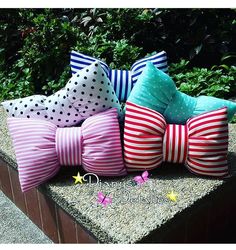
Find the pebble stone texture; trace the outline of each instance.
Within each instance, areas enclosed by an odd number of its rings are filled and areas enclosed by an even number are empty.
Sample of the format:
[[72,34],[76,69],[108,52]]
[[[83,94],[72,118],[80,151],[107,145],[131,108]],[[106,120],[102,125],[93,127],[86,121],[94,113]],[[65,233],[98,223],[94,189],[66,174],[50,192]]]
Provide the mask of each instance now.
[[32,243],[41,244],[51,244],[52,242],[32,221],[28,219],[28,218],[21,210],[16,207],[14,203],[10,200],[0,191],[0,219],[1,217],[0,224],[0,244],[17,243],[25,243],[34,244]]
[[[151,232],[159,227],[179,213],[222,185],[227,180],[222,180],[206,178],[202,178],[193,175],[187,171],[183,165],[164,164],[161,168],[157,169],[152,172],[149,180],[141,186],[137,186],[133,181],[134,174],[118,178],[101,178],[98,183],[93,176],[86,178],[86,183],[75,185],[72,176],[78,173],[84,174],[80,168],[62,168],[57,176],[45,184],[40,187],[47,192],[49,196],[88,230],[93,233],[100,243],[134,243],[139,241]],[[0,106],[0,157],[2,157],[14,167],[16,167],[15,156],[13,151],[6,124],[6,114]],[[236,125],[230,124],[229,164],[234,175],[236,167],[236,135]],[[98,191],[102,191],[106,195],[112,198],[112,204],[105,207],[97,203],[97,195]],[[178,194],[177,202],[169,201],[166,196],[171,190]]]

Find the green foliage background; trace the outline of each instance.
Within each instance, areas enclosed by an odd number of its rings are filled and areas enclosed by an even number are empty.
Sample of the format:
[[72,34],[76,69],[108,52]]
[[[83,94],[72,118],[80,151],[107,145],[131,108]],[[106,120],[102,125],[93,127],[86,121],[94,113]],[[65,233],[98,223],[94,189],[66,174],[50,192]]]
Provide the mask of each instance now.
[[51,94],[65,85],[70,76],[69,61],[70,50],[74,49],[86,54],[105,60],[113,68],[129,68],[136,60],[156,51],[166,50],[170,67],[170,73],[180,90],[191,95],[212,95],[224,98],[229,98],[236,95],[235,79],[236,73],[235,67],[236,57],[236,22],[234,9],[0,9],[0,100],[27,96],[34,93]]

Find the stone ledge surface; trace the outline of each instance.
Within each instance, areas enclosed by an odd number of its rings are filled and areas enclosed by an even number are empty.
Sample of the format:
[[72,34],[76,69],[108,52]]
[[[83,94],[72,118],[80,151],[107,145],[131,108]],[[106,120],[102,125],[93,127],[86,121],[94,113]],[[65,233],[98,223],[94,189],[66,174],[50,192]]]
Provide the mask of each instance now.
[[[222,180],[206,178],[202,178],[193,175],[188,172],[183,165],[164,164],[161,168],[152,171],[150,180],[140,187],[133,184],[133,180],[134,174],[121,178],[101,178],[99,184],[93,183],[88,183],[81,185],[74,185],[72,175],[77,175],[78,170],[83,175],[82,168],[62,168],[57,176],[40,187],[54,200],[54,201],[72,216],[90,232],[102,243],[133,243],[141,241],[153,231],[159,228],[167,222],[170,221],[177,215],[220,187],[224,186],[227,181],[235,181],[235,176],[231,177],[227,180]],[[12,167],[17,168],[14,152],[11,143],[6,124],[6,113],[0,108],[0,156]],[[236,131],[236,125],[230,125],[230,131],[229,160],[233,175],[236,167]],[[97,191],[101,191],[105,194],[111,196],[113,200],[112,204],[104,208],[96,203],[97,195]],[[166,194],[172,190],[178,194],[177,202],[171,202],[166,198]]]
[[[21,210],[16,207],[4,194],[1,190],[0,193],[0,219],[1,217],[0,224],[0,244],[10,244],[14,243],[23,244],[21,243],[27,244],[32,243],[36,244],[45,243],[50,244],[53,242],[45,235],[44,235],[42,231],[37,228],[35,224],[24,215]],[[24,228],[24,230],[21,229]]]

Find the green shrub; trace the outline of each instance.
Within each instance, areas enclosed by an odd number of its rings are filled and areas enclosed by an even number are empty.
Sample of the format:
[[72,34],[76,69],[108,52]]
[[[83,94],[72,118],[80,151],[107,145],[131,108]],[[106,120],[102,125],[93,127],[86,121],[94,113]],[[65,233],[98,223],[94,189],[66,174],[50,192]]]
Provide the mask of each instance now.
[[[16,60],[4,71],[1,72],[0,80],[2,85],[3,90],[1,92],[1,99],[6,99],[10,98],[23,97],[33,93],[47,93],[48,88],[43,87],[52,81],[60,82],[61,75],[69,61],[69,54],[71,43],[76,41],[76,37],[78,33],[73,30],[68,23],[64,22],[57,18],[55,18],[53,13],[49,10],[40,10],[44,13],[37,13],[37,11],[24,11],[18,11],[19,19],[25,20],[23,25],[20,23],[17,29],[21,34],[20,38],[22,45],[17,52]],[[61,85],[65,85],[64,81]],[[50,89],[51,93],[54,89]]]
[[224,65],[217,67],[213,67],[212,69],[202,68],[192,68],[191,70],[186,67],[190,63],[183,60],[179,63],[170,65],[170,74],[175,82],[179,90],[183,92],[192,96],[196,96],[203,95],[213,96],[223,98],[235,97],[236,93],[236,86],[235,82],[236,76],[236,67],[232,66],[228,67],[229,66]]
[[[114,40],[110,40],[111,31],[103,32],[101,28],[94,29],[93,36],[88,34],[81,19],[79,23],[73,21],[76,15],[84,17],[84,10],[69,11],[71,21],[65,16],[63,10],[38,9],[40,10],[14,10],[15,19],[13,17],[14,27],[11,31],[18,34],[19,46],[15,49],[15,43],[8,43],[12,38],[11,34],[8,34],[8,29],[11,23],[9,19],[9,13],[5,15],[5,22],[9,22],[10,24],[3,22],[0,26],[0,35],[2,30],[4,35],[0,39],[5,41],[2,49],[0,49],[0,56],[4,59],[2,64],[0,78],[1,85],[0,99],[5,99],[23,97],[32,94],[51,94],[64,86],[71,75],[69,65],[69,56],[72,48],[104,60],[112,67],[129,67],[139,56],[141,49],[133,45],[125,38]],[[12,50],[12,54],[7,55],[6,51]],[[8,58],[14,58],[10,64]],[[87,29],[91,31],[90,25]],[[18,27],[16,24],[18,18]]]
[[141,49],[128,43],[128,40],[124,39],[114,41],[107,38],[109,33],[103,33],[105,34],[100,34],[94,37],[90,37],[89,42],[85,44],[84,41],[86,38],[85,34],[81,34],[82,39],[77,41],[76,45],[72,48],[76,50],[86,54],[91,55],[104,61],[112,68],[121,68],[126,69],[130,67],[139,57]]
[[[1,80],[0,89],[0,101],[8,99],[14,99],[16,98],[28,96],[34,94],[34,87],[31,83],[31,75],[27,73],[28,69],[25,70],[22,70],[22,72],[12,72],[8,75],[4,74],[5,73],[0,72],[0,82]],[[26,76],[24,77],[18,77],[19,74]]]
[[[235,68],[210,70],[212,65],[226,64],[231,65],[235,63],[236,29],[235,10],[231,9],[0,9],[0,99],[23,97],[32,94],[51,94],[64,86],[70,76],[69,61],[69,54],[72,49],[79,51],[106,61],[112,68],[129,68],[136,60],[156,51],[166,50],[169,62],[179,62],[181,57],[186,59],[170,67],[171,72],[181,90],[192,95],[205,94],[228,98],[234,89],[232,77],[235,77]],[[192,69],[193,66],[205,66],[209,69]]]
[[235,125],[236,121],[236,116],[234,116],[230,123],[234,123]]

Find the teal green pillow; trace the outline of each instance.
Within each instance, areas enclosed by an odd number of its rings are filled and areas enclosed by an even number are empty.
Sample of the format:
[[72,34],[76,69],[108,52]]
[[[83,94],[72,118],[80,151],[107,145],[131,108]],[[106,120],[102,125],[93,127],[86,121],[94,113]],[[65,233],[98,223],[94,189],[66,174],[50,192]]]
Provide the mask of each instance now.
[[166,119],[167,123],[185,124],[188,119],[199,114],[217,109],[224,107],[228,107],[228,120],[230,121],[236,112],[236,103],[229,101],[213,97],[206,96],[192,97],[185,94],[177,90],[176,86],[174,82],[171,77],[166,74],[162,71],[157,69],[151,62],[147,62],[146,66],[139,78],[130,95],[128,99],[130,102],[147,107],[157,111],[162,114],[163,114]]

